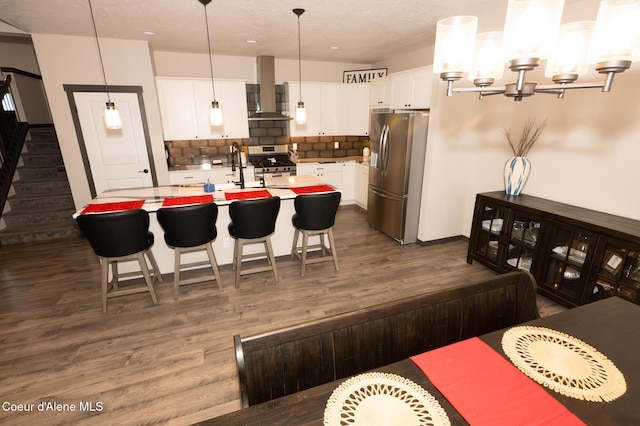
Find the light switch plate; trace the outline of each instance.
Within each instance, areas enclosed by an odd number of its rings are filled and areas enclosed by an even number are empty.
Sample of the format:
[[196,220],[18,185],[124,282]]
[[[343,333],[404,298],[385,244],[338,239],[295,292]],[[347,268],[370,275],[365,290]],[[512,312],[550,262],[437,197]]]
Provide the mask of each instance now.
[[340,142],[334,142],[334,149],[339,149],[340,145]]

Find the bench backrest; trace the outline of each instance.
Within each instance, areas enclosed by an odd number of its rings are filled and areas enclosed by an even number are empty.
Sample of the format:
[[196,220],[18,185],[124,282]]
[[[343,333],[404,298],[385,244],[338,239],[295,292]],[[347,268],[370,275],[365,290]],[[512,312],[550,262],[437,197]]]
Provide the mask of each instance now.
[[495,331],[539,317],[536,305],[536,280],[527,272],[519,271],[504,274],[461,287],[434,292],[345,313],[250,337],[234,336],[234,341],[243,407],[263,402],[399,361],[414,355],[472,337]]

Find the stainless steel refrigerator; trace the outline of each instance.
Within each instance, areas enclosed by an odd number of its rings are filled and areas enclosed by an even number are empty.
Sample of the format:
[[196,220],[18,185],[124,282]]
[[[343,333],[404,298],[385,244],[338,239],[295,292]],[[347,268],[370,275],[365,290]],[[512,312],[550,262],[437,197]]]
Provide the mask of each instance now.
[[424,173],[429,113],[424,111],[413,111],[399,112],[372,112],[370,123],[371,154],[370,161],[367,215],[369,225],[385,233],[403,244],[416,242],[417,238],[419,216],[423,177]]

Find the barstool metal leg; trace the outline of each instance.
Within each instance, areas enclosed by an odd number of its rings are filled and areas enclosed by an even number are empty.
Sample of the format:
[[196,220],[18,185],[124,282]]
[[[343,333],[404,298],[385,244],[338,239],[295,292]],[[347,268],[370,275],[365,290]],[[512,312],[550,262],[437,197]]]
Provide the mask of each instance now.
[[234,245],[235,253],[235,261],[234,259],[235,267],[235,288],[238,290],[240,281],[241,273],[242,260],[243,248],[243,242],[241,239],[237,238]]
[[107,297],[109,282],[109,260],[106,258],[100,258],[101,265],[102,287],[102,313],[107,313]]
[[212,244],[207,244],[206,247],[207,252],[211,266],[217,282],[219,290],[223,290],[220,277],[219,270],[217,266],[217,260],[216,262],[215,254],[211,245]]
[[301,266],[301,275],[299,276],[303,277],[305,273],[307,259],[308,241],[309,236],[309,232],[303,229],[302,233]]
[[151,295],[152,300],[155,305],[158,301],[153,284],[153,283],[143,252],[137,253],[138,262],[142,271],[148,289]]
[[297,244],[300,232],[297,228],[295,228],[294,233],[293,242],[291,252],[291,260],[294,260],[295,256],[296,258],[297,248]]
[[266,239],[267,252],[272,268],[276,284],[278,281],[278,277],[276,263],[274,253],[271,242],[270,236],[269,235]]
[[334,263],[335,269],[339,270],[337,254],[334,241],[333,235],[332,228],[329,228],[327,233],[330,245],[330,251],[332,255]]
[[151,249],[149,249],[145,252],[147,256],[154,271],[153,278],[153,279],[158,281],[159,282],[163,282],[163,278],[157,263]]
[[174,247],[174,300],[178,300],[179,296],[180,269],[180,265],[181,251],[179,247]]

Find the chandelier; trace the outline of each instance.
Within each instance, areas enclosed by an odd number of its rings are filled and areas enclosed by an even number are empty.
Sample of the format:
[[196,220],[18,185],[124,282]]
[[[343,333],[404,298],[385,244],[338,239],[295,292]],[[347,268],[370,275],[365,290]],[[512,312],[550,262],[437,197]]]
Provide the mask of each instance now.
[[[567,89],[601,88],[603,92],[610,92],[615,74],[623,72],[630,67],[632,62],[640,59],[640,0],[603,0],[600,5],[596,21],[580,21],[560,25],[565,0],[509,0],[505,22],[504,30],[476,34],[478,18],[474,16],[457,16],[438,21],[437,27],[433,69],[447,85],[447,97],[457,92],[478,92],[480,100],[488,95],[501,94],[519,101],[536,93],[554,94],[562,99]],[[545,76],[552,79],[553,84],[540,85],[536,82],[526,80],[526,74],[540,65],[542,60],[546,60]],[[587,73],[590,64],[595,65],[595,70],[606,77],[602,83],[575,83],[579,76]],[[517,80],[502,87],[492,87],[493,83],[502,77],[506,62],[510,71],[517,73]],[[466,73],[476,87],[454,88],[453,83],[461,78]]]
[[211,126],[223,126],[223,115],[222,110],[219,103],[216,99],[215,90],[215,85],[213,73],[213,68],[211,46],[209,31],[208,17],[207,14],[206,7],[212,0],[199,0],[200,3],[203,4],[204,8],[205,21],[207,37],[210,72],[212,87],[213,98],[209,112],[209,118]]
[[107,101],[104,110],[104,114],[103,118],[106,129],[113,130],[118,130],[122,128],[122,122],[120,113],[114,102],[111,100],[108,88],[104,66],[95,21],[91,0],[88,0],[89,7],[98,53],[105,89],[107,96]]
[[299,101],[296,108],[296,113],[295,115],[296,123],[302,125],[306,124],[307,118],[307,114],[305,106],[301,95],[302,91],[301,70],[301,58],[300,35],[300,17],[305,11],[305,9],[299,8],[293,9],[293,13],[297,15],[298,29],[298,54],[299,76]]

